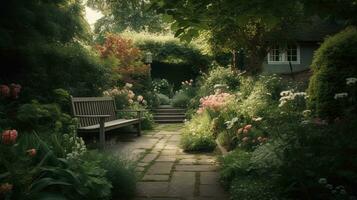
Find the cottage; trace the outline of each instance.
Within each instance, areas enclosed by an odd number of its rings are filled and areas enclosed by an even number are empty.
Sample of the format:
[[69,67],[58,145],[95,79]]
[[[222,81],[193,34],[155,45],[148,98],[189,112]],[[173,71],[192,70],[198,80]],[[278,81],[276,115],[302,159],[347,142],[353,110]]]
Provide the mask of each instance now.
[[323,41],[326,36],[332,35],[340,31],[343,27],[342,25],[334,22],[327,22],[315,19],[314,22],[302,25],[298,30],[294,31],[293,38],[295,42],[288,45],[276,45],[271,47],[263,63],[263,71],[269,73],[277,73],[281,74],[294,73],[306,71],[309,69],[312,62],[314,52],[318,49],[320,45]]

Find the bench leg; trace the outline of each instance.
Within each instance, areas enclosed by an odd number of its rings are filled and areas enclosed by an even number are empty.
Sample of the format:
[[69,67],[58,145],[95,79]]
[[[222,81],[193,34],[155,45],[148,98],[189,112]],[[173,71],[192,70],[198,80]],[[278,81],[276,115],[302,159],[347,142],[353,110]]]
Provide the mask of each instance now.
[[137,131],[137,136],[141,136],[141,123],[139,123],[136,125]]
[[101,119],[100,124],[99,141],[100,139],[100,149],[104,149],[105,147],[105,129],[104,125],[105,121],[104,119],[105,118]]

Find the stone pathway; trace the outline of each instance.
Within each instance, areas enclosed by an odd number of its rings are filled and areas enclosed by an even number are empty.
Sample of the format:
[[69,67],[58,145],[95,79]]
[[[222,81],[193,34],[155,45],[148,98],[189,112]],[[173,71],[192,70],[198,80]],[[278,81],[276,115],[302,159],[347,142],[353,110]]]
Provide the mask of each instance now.
[[129,141],[119,142],[116,151],[120,154],[126,154],[136,161],[137,165],[136,169],[140,175],[141,178],[137,185],[137,196],[136,200],[224,200],[228,199],[226,193],[219,184],[219,176],[217,168],[216,158],[214,154],[208,154],[204,153],[194,154],[187,153],[182,151],[179,146],[181,135],[182,124],[176,125],[159,125],[155,130],[151,131],[139,138],[133,138]]

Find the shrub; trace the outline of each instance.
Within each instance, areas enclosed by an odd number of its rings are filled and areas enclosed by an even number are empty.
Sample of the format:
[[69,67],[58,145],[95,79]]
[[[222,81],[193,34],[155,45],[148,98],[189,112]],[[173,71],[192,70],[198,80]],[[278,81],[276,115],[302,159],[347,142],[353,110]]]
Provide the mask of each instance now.
[[191,121],[186,124],[183,133],[181,141],[181,145],[184,150],[187,151],[211,151],[215,148],[216,144],[215,142],[215,138],[212,132],[211,123],[210,125],[211,120],[208,114],[200,114],[202,115],[197,115],[191,119]]
[[179,92],[175,94],[172,99],[171,103],[173,107],[187,108],[187,107],[189,103],[191,98],[184,92]]
[[[333,119],[336,117],[343,115],[344,103],[340,103],[339,98],[334,98],[337,93],[348,93],[348,95],[354,95],[356,94],[351,94],[346,83],[346,78],[357,77],[357,57],[355,56],[357,53],[357,32],[356,28],[348,28],[334,36],[327,38],[321,46],[315,53],[312,65],[313,75],[310,81],[308,90],[309,100],[309,107],[316,112],[318,116],[325,118]],[[356,103],[352,110],[356,112]]]
[[344,186],[346,193],[352,196],[357,195],[354,189],[357,175],[354,169],[357,167],[356,150],[357,138],[356,137],[357,126],[356,119],[352,119],[329,125],[319,124],[311,124],[295,126],[288,135],[286,148],[283,151],[282,164],[279,168],[280,175],[278,184],[291,186],[285,195],[292,198],[301,199],[311,198],[314,199],[333,199],[332,190],[328,190],[319,183],[321,178],[328,180],[329,184],[336,185],[340,185]]
[[213,93],[214,89],[215,84],[223,84],[227,85],[229,90],[233,91],[238,88],[240,82],[239,78],[240,77],[236,74],[229,68],[220,67],[215,66],[207,73],[202,76],[200,81],[201,85],[199,91],[198,90],[198,95],[202,97],[207,96]]
[[169,97],[163,94],[160,93],[156,95],[158,96],[160,103],[160,105],[167,105],[171,103],[169,102],[171,102]]
[[[153,127],[154,121],[152,113],[148,110],[147,109],[147,102],[142,95],[137,95],[136,97],[135,93],[130,89],[134,86],[131,84],[127,83],[123,88],[115,87],[112,89],[107,90],[102,93],[106,96],[110,96],[114,98],[116,105],[116,107],[120,109],[140,110],[144,110],[146,111],[142,113],[142,121],[141,123],[142,129],[150,129]],[[124,118],[135,118],[137,117],[137,113],[129,112],[120,112],[119,111],[118,116]]]
[[111,190],[112,198],[115,199],[122,200],[131,199],[135,195],[136,185],[136,181],[137,179],[134,164],[124,159],[119,157],[115,157],[109,154],[103,154],[92,151],[87,154],[85,158],[88,160],[98,160],[100,167],[107,171],[106,172],[105,176],[112,186]]
[[112,71],[112,75],[118,78],[111,78],[118,81],[115,85],[130,83],[134,85],[133,89],[137,92],[143,93],[146,88],[150,85],[149,74],[149,70],[148,66],[144,64],[141,60],[141,51],[133,45],[132,41],[121,37],[120,35],[109,34],[102,45],[98,45],[97,48],[102,59],[111,65],[110,67]]
[[152,82],[154,92],[163,94],[167,96],[172,96],[173,92],[173,86],[169,84],[169,82],[165,79],[154,79]]
[[273,171],[267,171],[267,173],[260,173],[256,170],[257,168],[252,164],[252,160],[253,154],[238,149],[231,152],[226,156],[221,159],[221,166],[220,175],[221,179],[225,185],[229,187],[230,194],[232,199],[244,199],[248,200],[255,199],[279,199],[277,191],[275,187],[273,175]]

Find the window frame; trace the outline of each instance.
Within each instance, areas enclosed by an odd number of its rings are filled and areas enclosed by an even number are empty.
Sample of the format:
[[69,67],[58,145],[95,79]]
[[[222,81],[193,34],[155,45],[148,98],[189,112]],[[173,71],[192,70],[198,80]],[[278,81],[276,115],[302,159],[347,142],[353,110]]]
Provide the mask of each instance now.
[[[289,64],[288,57],[288,49],[286,48],[281,48],[279,45],[279,57],[283,59],[282,60],[276,61],[272,61],[270,58],[271,54],[271,50],[270,49],[267,55],[268,64]],[[293,44],[296,45],[296,49],[297,53],[296,52],[297,60],[295,61],[291,61],[291,64],[300,64],[301,62],[300,55],[300,46],[297,44]]]

